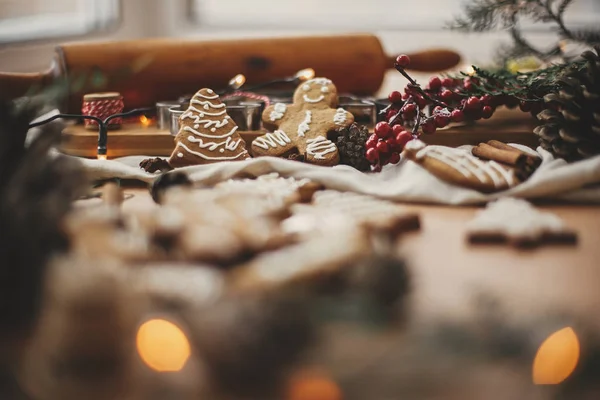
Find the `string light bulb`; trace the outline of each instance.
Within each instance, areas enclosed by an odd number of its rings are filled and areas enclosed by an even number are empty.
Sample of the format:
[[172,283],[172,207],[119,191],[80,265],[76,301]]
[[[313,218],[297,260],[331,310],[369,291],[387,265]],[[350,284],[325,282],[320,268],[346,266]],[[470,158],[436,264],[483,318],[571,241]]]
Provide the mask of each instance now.
[[140,122],[143,127],[146,127],[150,126],[151,122],[151,120],[144,115],[141,115],[139,119]]
[[304,82],[308,80],[312,79],[315,77],[315,73],[314,69],[310,68],[306,68],[299,71],[295,74],[295,78],[300,82]]
[[183,369],[191,355],[191,348],[187,337],[180,327],[173,323],[164,319],[151,319],[142,324],[138,329],[136,341],[138,353],[140,357],[148,367],[158,372],[177,372]]
[[580,346],[578,338],[574,330],[570,327],[566,327],[548,336],[539,348],[535,357],[533,365],[533,382],[537,385],[556,385],[561,383],[567,379],[574,371],[578,363],[580,355]]
[[107,160],[107,155],[103,154],[98,154],[97,157],[98,160]]
[[233,90],[237,90],[238,89],[244,85],[246,81],[246,76],[242,74],[238,74],[232,78],[229,82],[228,87]]

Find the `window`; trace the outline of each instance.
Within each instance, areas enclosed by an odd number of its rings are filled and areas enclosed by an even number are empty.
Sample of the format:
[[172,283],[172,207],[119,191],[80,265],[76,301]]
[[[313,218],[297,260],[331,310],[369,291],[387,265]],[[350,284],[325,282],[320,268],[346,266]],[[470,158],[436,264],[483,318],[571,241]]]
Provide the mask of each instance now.
[[13,43],[43,39],[48,39],[83,35],[88,33],[105,30],[113,25],[118,21],[120,13],[120,5],[118,0],[0,0],[0,44]]
[[[304,0],[300,2],[293,2],[285,0],[190,0],[191,14],[196,22],[203,28],[238,29],[324,29],[328,30],[335,29],[362,31],[425,30],[436,30],[442,28],[455,14],[459,13],[464,0]],[[597,24],[600,19],[600,0],[574,0],[566,17],[567,23],[579,25]],[[536,24],[536,30],[545,29]]]

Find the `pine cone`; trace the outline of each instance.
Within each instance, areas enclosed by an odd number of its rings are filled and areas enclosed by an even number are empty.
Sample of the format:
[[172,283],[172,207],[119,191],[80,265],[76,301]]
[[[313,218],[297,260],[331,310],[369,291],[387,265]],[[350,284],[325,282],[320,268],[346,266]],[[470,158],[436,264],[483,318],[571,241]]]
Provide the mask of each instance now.
[[334,142],[338,148],[340,159],[340,164],[349,165],[361,171],[369,171],[371,165],[365,156],[365,143],[370,135],[367,127],[354,123],[346,128],[339,128],[336,132],[336,137],[334,138]]
[[587,51],[581,55],[587,62],[584,68],[580,70],[569,70],[558,82],[561,88],[555,93],[547,94],[544,98],[546,109],[539,113],[536,118],[544,123],[533,130],[540,138],[540,145],[556,156],[570,161],[574,161],[600,154],[600,49],[596,49],[596,53]]

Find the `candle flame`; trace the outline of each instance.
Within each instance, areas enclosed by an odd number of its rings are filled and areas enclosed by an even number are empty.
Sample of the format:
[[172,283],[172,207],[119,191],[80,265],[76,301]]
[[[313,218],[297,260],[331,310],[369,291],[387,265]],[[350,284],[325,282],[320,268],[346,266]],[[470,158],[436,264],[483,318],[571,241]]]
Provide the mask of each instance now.
[[535,357],[533,367],[533,382],[538,385],[556,385],[561,383],[569,377],[575,369],[578,363],[580,355],[580,345],[576,334],[571,327],[566,327],[550,335],[540,346]]
[[310,68],[306,68],[306,69],[301,70],[296,73],[295,76],[298,79],[302,82],[312,79],[315,75],[315,73],[314,69]]
[[136,340],[138,353],[146,365],[157,372],[177,372],[182,370],[190,357],[191,353],[190,344],[186,335],[178,326],[171,322],[163,319],[153,319],[142,324],[138,330]]
[[246,77],[242,74],[238,74],[229,81],[229,87],[235,90],[239,89],[240,87],[244,85],[246,81]]
[[140,116],[139,120],[142,126],[147,127],[151,124],[151,120],[145,116],[143,115],[141,116]]
[[97,157],[98,160],[107,160],[107,155],[104,155],[98,154]]

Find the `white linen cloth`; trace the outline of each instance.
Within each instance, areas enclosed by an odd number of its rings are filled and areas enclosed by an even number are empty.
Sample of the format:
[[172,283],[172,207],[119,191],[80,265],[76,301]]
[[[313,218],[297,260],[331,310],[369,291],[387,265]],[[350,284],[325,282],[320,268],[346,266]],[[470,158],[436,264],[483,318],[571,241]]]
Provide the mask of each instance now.
[[[546,199],[600,204],[600,156],[570,164],[561,159],[556,159],[548,152],[538,147],[537,151],[544,161],[529,180],[513,188],[499,193],[483,194],[477,191],[449,184],[437,178],[414,162],[407,160],[397,165],[386,166],[381,173],[363,173],[347,166],[323,167],[272,157],[262,157],[242,161],[224,162],[206,165],[186,167],[178,170],[186,173],[193,182],[201,184],[210,184],[240,176],[257,176],[274,172],[286,177],[307,178],[322,184],[327,188],[342,191],[349,191],[371,195],[381,198],[402,202],[458,205],[479,204],[504,196],[532,199]],[[156,178],[157,174],[149,174],[139,168],[139,161],[149,157],[139,156],[131,156],[113,160],[98,160],[82,159],[83,166],[93,180],[115,178],[139,180],[150,183]],[[532,152],[532,150],[519,145],[514,146]],[[463,146],[464,151],[469,151],[472,146]]]

